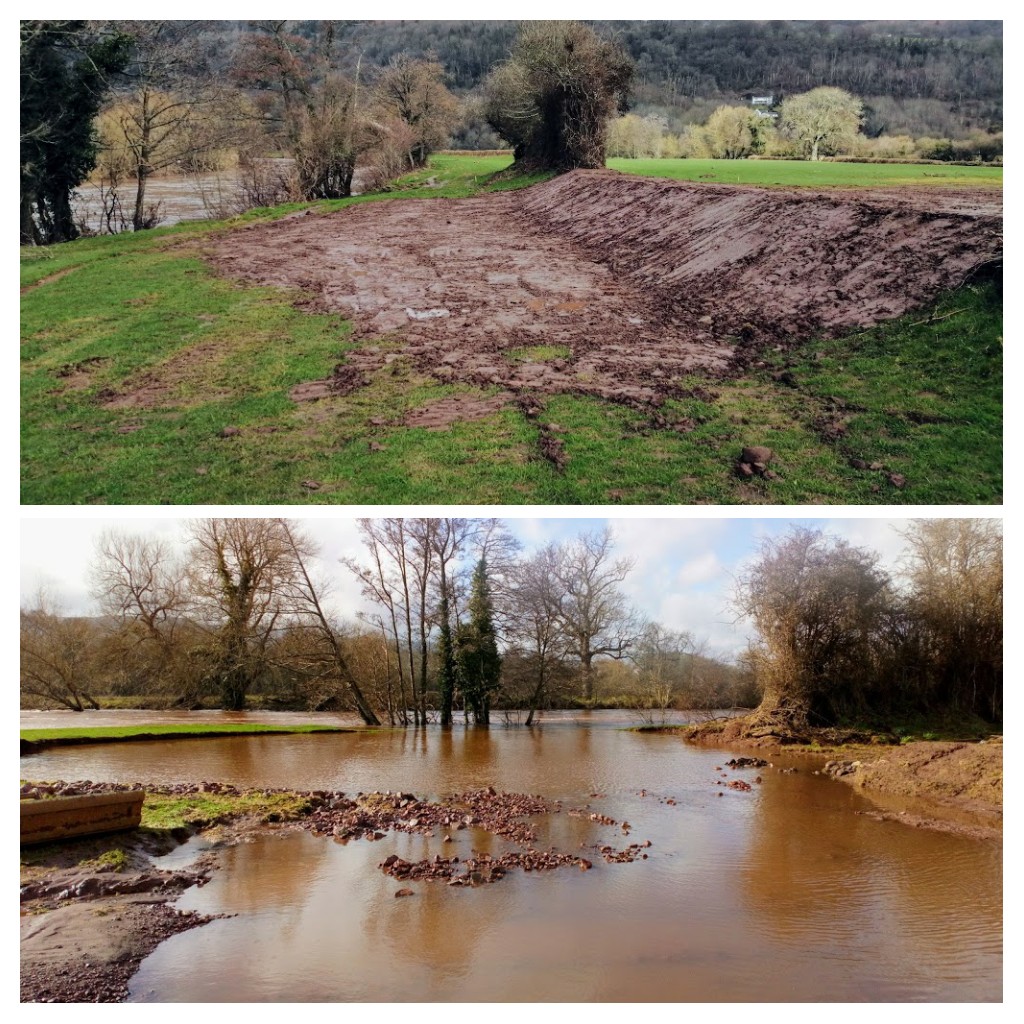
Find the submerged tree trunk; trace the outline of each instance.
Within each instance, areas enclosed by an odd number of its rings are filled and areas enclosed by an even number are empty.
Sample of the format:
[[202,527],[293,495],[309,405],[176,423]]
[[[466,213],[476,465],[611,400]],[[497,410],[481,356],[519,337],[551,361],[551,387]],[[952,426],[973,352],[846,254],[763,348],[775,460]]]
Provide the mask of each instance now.
[[442,562],[442,575],[441,580],[442,594],[440,608],[440,637],[438,651],[439,664],[438,671],[438,684],[440,699],[441,728],[449,729],[453,723],[453,709],[456,667],[447,593],[447,583]]

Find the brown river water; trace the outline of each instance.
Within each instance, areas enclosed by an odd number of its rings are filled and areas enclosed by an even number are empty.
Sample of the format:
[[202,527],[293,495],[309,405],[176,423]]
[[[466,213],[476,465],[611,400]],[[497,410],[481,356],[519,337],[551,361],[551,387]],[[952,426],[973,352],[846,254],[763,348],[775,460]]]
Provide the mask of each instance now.
[[[764,779],[748,793],[715,785],[731,753],[688,746],[674,735],[630,732],[624,715],[596,713],[548,716],[539,727],[378,732],[359,734],[255,737],[59,748],[21,759],[21,777],[164,782],[211,779],[238,785],[371,791],[402,790],[427,798],[487,786],[562,800],[563,812],[538,819],[538,846],[566,850],[651,841],[648,860],[607,864],[591,849],[592,871],[512,872],[496,884],[454,889],[441,882],[398,883],[376,867],[392,852],[406,859],[503,851],[506,841],[472,828],[453,833],[454,841],[401,834],[345,844],[299,832],[284,832],[221,850],[211,882],[183,894],[178,907],[228,916],[165,941],[143,962],[130,987],[133,1001],[996,1001],[1002,998],[1002,853],[1000,844],[877,821],[855,813],[872,806],[851,788],[816,774],[807,758],[774,758],[776,768],[728,773],[729,778]],[[632,826],[632,833],[565,813],[584,806]],[[164,867],[180,867],[204,848],[198,838],[161,861]],[[22,727],[56,724],[52,715],[22,714]],[[416,891],[412,899],[393,896],[406,883]],[[259,715],[260,720],[295,720],[299,716]]]

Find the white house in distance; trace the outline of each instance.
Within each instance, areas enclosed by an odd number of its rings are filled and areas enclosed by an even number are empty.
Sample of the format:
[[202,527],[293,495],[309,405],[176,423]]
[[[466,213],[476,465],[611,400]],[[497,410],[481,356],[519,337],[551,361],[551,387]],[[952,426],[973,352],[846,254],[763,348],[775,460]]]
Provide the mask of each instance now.
[[751,92],[744,94],[744,98],[755,110],[758,117],[768,119],[777,119],[780,114],[770,109],[775,103],[775,93],[764,91],[759,92]]

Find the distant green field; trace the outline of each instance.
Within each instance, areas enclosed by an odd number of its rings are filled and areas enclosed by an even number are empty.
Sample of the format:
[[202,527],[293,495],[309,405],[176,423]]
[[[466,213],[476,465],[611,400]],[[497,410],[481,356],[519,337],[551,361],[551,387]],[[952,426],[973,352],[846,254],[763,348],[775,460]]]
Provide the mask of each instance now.
[[611,159],[607,162],[610,168],[628,173],[681,180],[768,186],[845,187],[885,187],[902,185],[983,186],[1002,187],[1003,169],[997,166],[959,166],[935,164],[880,164],[768,160]]
[[283,726],[254,723],[220,723],[215,725],[191,724],[153,724],[132,726],[26,729],[21,730],[20,739],[30,742],[66,743],[75,742],[106,742],[155,738],[169,739],[210,737],[232,735],[285,734],[352,731],[340,727],[314,724]]
[[[888,187],[904,185],[925,186],[968,186],[1001,188],[1003,183],[1003,167],[989,165],[963,166],[936,164],[878,164],[819,161],[748,160],[612,159],[606,164],[609,168],[626,173],[680,180],[772,186],[841,187]],[[433,157],[432,167],[439,179],[449,174],[461,177],[472,174],[480,181],[510,166],[509,156],[447,155]]]
[[[344,317],[297,309],[293,292],[244,286],[215,273],[201,258],[205,236],[304,208],[296,204],[221,222],[206,222],[21,252],[21,499],[24,504],[677,504],[702,503],[997,504],[1002,496],[1001,295],[992,285],[975,284],[908,317],[841,339],[810,341],[741,379],[682,382],[704,397],[669,401],[665,415],[693,421],[688,434],[652,429],[649,415],[609,401],[568,394],[551,398],[545,415],[561,426],[568,462],[561,472],[538,453],[538,426],[514,406],[440,432],[379,421],[455,393],[487,394],[467,385],[441,384],[399,358],[327,414],[288,398],[292,385],[322,377],[357,344]],[[436,156],[429,170],[405,179],[394,192],[317,205],[320,209],[395,199],[469,196],[530,184],[544,176],[490,181],[508,156]],[[999,169],[720,161],[703,166],[748,171],[767,184],[773,174],[849,174],[833,184],[865,184],[873,174],[914,173],[941,185],[974,174],[1002,177]],[[777,480],[739,481],[734,470],[740,446],[768,436],[784,470]],[[153,372],[166,389],[150,406],[111,407],[104,399]],[[624,162],[634,172],[701,176],[697,161]],[[561,350],[511,348],[511,360],[558,358]],[[850,460],[884,464],[884,471],[858,471]],[[889,483],[888,472],[907,479],[905,489]],[[216,357],[188,361],[197,349]],[[842,436],[826,428],[842,418]]]

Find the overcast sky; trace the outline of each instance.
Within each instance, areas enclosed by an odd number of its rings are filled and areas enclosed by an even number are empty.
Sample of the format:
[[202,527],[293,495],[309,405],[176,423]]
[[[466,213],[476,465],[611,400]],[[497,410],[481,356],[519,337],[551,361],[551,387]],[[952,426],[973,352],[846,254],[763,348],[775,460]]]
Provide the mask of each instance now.
[[[617,555],[634,558],[636,565],[622,587],[633,603],[647,616],[673,629],[686,630],[709,646],[709,652],[729,656],[746,645],[746,624],[735,622],[728,600],[735,575],[755,553],[763,537],[783,535],[794,523],[819,528],[877,552],[887,566],[894,567],[904,548],[899,531],[909,520],[889,518],[824,519],[758,518],[683,518],[604,518],[503,517],[527,553],[553,540],[563,540],[610,524],[615,537]],[[149,515],[133,518],[23,518],[21,541],[21,594],[23,604],[30,603],[43,585],[69,614],[90,614],[96,610],[89,592],[89,565],[95,555],[97,538],[106,530],[159,535],[179,543],[184,535],[183,518]],[[320,567],[334,582],[333,606],[344,618],[353,618],[364,605],[355,581],[339,561],[346,556],[360,557],[364,550],[353,517],[321,517],[297,520],[321,545]]]

